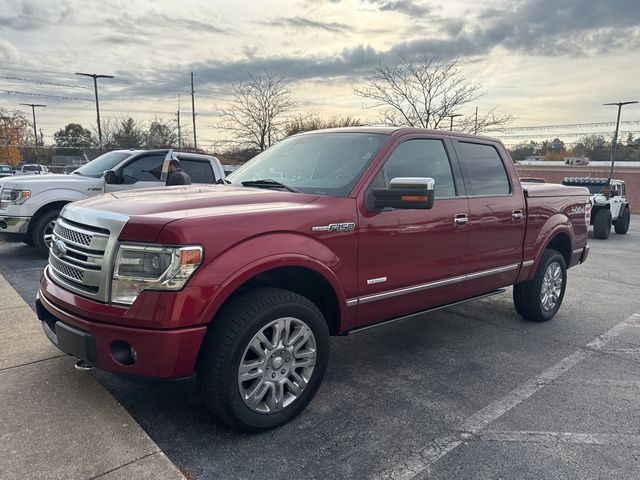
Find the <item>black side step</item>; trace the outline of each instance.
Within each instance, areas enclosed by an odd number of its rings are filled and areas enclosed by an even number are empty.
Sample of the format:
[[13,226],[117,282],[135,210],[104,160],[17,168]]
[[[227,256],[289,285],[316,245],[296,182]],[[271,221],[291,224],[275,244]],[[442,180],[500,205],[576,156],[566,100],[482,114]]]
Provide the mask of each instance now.
[[346,334],[351,334],[356,333],[373,328],[389,324],[395,322],[409,319],[416,316],[457,305],[484,298],[493,296],[505,292],[507,289],[499,289],[488,293],[462,300],[424,310],[403,316],[394,318],[389,320],[385,320],[374,324],[361,327],[346,332]]

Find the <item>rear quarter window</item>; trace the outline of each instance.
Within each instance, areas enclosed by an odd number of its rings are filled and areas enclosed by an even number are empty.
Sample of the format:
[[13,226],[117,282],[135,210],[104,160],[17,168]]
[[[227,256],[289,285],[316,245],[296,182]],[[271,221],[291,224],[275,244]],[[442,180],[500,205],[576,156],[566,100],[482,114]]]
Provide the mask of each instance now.
[[468,175],[471,188],[470,195],[507,195],[511,193],[511,187],[508,176],[500,156],[494,146],[490,145],[466,142],[457,142],[462,154],[464,164]]

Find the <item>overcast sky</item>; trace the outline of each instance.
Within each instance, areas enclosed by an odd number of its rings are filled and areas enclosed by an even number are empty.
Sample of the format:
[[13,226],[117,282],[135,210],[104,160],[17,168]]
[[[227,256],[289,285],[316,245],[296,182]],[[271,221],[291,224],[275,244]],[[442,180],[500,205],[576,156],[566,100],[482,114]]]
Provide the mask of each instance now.
[[[182,94],[181,112],[185,121],[190,120],[189,71],[195,74],[199,144],[207,145],[226,136],[216,126],[218,109],[229,99],[230,84],[267,68],[285,75],[302,111],[328,115],[352,115],[374,121],[376,113],[362,108],[362,99],[352,93],[369,70],[380,62],[392,63],[398,56],[459,58],[467,79],[484,84],[484,96],[467,110],[493,108],[516,115],[516,125],[575,123],[612,120],[616,113],[600,105],[607,101],[640,99],[640,7],[637,0],[508,0],[479,2],[467,0],[365,0],[263,1],[241,2],[237,0],[185,1],[104,0],[99,2],[72,0],[0,0],[0,106],[12,109],[22,102],[47,103],[47,108],[38,111],[38,122],[49,142],[54,131],[73,121],[88,127],[96,123],[93,93],[90,79],[74,76],[75,71],[116,75],[116,79],[100,81],[102,117],[130,115],[139,120],[149,120],[155,115],[170,120],[178,109],[178,94]],[[625,119],[640,119],[640,107],[629,107]],[[28,96],[4,91],[67,97]]]

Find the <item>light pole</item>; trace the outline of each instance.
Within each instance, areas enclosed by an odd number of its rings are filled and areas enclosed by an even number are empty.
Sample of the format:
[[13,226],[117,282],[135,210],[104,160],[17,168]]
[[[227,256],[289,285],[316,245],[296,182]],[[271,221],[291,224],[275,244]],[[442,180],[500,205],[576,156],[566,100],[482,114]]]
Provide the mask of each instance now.
[[453,123],[453,118],[461,116],[464,116],[461,114],[452,114],[448,115],[445,115],[450,118],[450,131],[452,131]]
[[38,140],[37,129],[36,120],[35,109],[38,107],[46,107],[46,105],[42,104],[34,104],[22,103],[19,105],[30,106],[32,109],[34,134],[35,148],[36,157],[38,157]]
[[615,158],[617,147],[617,139],[618,135],[621,112],[622,106],[632,104],[638,103],[638,101],[627,101],[623,102],[614,102],[602,104],[608,106],[617,106],[618,108],[616,125],[613,140],[610,157],[611,167],[610,166],[609,183],[610,183],[613,173]]
[[99,144],[101,151],[103,146],[102,137],[101,124],[100,120],[99,103],[98,93],[97,80],[99,78],[114,78],[114,75],[103,75],[97,74],[81,73],[77,72],[74,74],[78,75],[85,76],[93,78],[94,85],[96,108],[97,118],[98,132],[99,140]]

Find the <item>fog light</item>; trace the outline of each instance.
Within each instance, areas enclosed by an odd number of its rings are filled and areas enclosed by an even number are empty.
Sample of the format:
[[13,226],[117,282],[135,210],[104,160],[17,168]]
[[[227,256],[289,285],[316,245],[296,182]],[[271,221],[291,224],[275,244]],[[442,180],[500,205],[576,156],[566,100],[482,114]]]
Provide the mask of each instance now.
[[115,361],[122,365],[126,366],[130,366],[134,364],[137,360],[137,353],[135,349],[128,343],[122,340],[118,340],[111,343],[111,354]]

